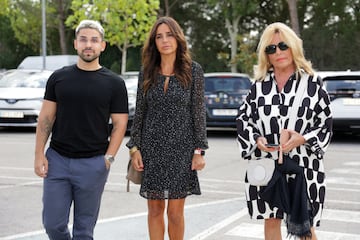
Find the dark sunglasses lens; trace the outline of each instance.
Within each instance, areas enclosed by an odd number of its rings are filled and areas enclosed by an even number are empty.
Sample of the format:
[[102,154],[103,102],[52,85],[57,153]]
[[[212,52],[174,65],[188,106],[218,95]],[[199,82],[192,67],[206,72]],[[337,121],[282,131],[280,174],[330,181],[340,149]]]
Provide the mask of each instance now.
[[283,42],[280,42],[278,45],[279,49],[283,51],[287,50],[289,48],[287,44]]
[[278,46],[274,45],[270,45],[265,48],[265,53],[268,54],[272,54],[276,52],[276,47]]

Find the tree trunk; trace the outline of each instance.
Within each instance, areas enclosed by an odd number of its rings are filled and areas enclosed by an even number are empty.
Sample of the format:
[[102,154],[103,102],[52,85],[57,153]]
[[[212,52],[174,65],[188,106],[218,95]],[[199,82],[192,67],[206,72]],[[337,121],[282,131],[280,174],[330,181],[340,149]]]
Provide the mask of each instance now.
[[226,24],[225,24],[229,34],[231,42],[231,58],[230,62],[231,68],[231,72],[237,72],[237,63],[236,59],[237,53],[237,46],[238,40],[237,42],[238,30],[238,26],[240,18],[241,17],[238,17],[234,19],[232,23],[231,23],[229,19],[226,19]]
[[121,68],[121,75],[124,75],[126,71],[126,67],[127,53],[127,48],[128,48],[126,43],[124,43],[122,47],[121,49],[120,47],[120,49],[122,53]]
[[298,36],[300,36],[299,22],[298,18],[297,9],[297,0],[287,0],[288,4],[290,16],[290,20],[292,29],[293,29]]
[[164,0],[165,10],[165,16],[170,16],[170,12],[169,1],[168,0]]

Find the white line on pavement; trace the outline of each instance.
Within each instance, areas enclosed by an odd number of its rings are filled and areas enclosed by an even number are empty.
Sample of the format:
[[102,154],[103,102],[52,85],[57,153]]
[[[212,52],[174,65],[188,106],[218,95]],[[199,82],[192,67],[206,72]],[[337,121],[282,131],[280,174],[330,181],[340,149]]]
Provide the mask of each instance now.
[[223,228],[227,226],[237,220],[248,214],[248,210],[246,207],[239,212],[214,225],[202,232],[191,238],[190,240],[201,240],[205,239],[209,236],[213,234]]

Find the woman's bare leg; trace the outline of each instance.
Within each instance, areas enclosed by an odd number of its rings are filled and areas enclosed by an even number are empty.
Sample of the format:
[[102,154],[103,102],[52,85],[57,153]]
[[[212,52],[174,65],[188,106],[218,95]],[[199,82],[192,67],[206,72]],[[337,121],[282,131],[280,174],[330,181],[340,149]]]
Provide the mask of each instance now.
[[310,231],[311,229],[312,238],[310,239],[301,238],[301,240],[317,240],[317,237],[315,233],[315,229],[316,228],[312,227],[311,227]]
[[164,222],[164,218],[165,200],[148,200],[148,224],[150,240],[163,240],[164,238],[165,226]]
[[265,236],[265,240],[282,240],[281,231],[281,219],[269,218],[271,219],[265,219],[264,230]]
[[168,214],[168,227],[169,239],[172,240],[183,240],[184,238],[184,231],[185,227],[184,218],[184,210],[185,198],[181,199],[173,199],[168,201],[167,216]]

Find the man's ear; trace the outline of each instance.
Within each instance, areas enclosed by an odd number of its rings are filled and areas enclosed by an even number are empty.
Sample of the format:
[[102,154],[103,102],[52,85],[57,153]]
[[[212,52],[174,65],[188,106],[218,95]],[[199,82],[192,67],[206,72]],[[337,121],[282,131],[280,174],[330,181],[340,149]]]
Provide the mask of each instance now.
[[105,50],[106,46],[106,41],[102,41],[101,45],[102,45],[101,51],[103,52]]

